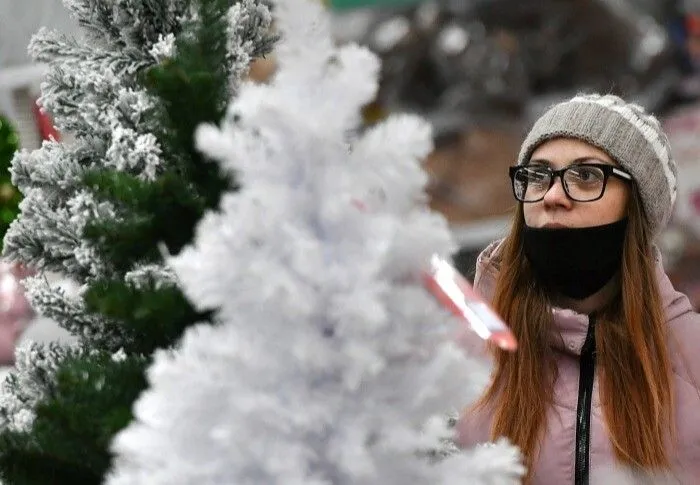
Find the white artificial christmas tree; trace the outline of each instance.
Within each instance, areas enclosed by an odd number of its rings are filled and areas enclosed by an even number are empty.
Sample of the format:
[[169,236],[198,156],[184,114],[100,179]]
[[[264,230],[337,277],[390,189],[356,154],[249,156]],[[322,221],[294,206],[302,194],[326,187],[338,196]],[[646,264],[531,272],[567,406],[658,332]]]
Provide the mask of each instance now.
[[151,387],[135,404],[135,421],[114,439],[116,458],[107,485],[354,484],[518,484],[523,472],[517,449],[504,442],[454,453],[441,460],[427,459],[423,451],[439,448],[449,434],[442,415],[465,407],[486,385],[488,369],[453,345],[450,337],[461,323],[448,315],[422,286],[420,277],[432,254],[448,255],[454,249],[445,220],[427,209],[423,188],[427,178],[419,163],[431,150],[430,126],[416,117],[399,114],[368,130],[361,130],[361,106],[372,100],[377,88],[378,61],[368,50],[355,46],[335,47],[331,39],[328,14],[315,0],[282,0],[273,7],[282,39],[277,51],[278,71],[269,85],[244,85],[220,127],[202,126],[198,132],[198,147],[236,175],[243,188],[222,198],[220,211],[209,213],[199,224],[195,245],[171,261],[187,295],[200,310],[216,310],[218,324],[190,327],[177,349],[158,352],[148,374]]

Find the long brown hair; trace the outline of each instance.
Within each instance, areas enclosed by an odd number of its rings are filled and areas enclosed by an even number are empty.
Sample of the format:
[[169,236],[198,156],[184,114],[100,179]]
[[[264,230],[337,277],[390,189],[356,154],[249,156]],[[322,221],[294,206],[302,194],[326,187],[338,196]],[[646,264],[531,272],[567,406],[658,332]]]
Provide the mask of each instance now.
[[[655,257],[648,228],[636,190],[632,189],[628,209],[628,223],[623,252],[620,295],[597,316],[596,331],[596,360],[602,409],[617,462],[637,470],[656,471],[669,469],[669,455],[665,445],[675,440],[672,372],[667,343],[667,328],[655,273]],[[493,408],[494,414],[491,430],[492,439],[504,436],[520,447],[529,471],[535,459],[546,425],[546,411],[553,403],[553,390],[557,375],[557,368],[551,351],[552,325],[551,303],[546,293],[536,282],[523,252],[522,237],[524,222],[522,204],[518,204],[511,230],[502,247],[499,275],[493,301],[494,307],[510,325],[519,343],[518,352],[512,353],[493,348],[495,366],[490,386],[475,406],[481,407],[487,404]],[[528,472],[526,484],[532,475]]]

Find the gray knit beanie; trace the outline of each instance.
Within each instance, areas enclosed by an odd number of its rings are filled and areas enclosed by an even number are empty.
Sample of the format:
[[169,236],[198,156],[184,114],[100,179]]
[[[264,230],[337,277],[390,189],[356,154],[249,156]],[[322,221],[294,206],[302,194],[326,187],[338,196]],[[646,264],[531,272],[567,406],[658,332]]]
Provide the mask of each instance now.
[[649,222],[653,239],[659,234],[670,218],[677,191],[677,168],[672,156],[668,140],[657,119],[648,113],[639,105],[628,103],[614,95],[578,95],[570,100],[554,105],[537,120],[522,145],[517,164],[527,164],[533,152],[541,143],[554,138],[564,137],[582,140],[604,151],[632,175],[640,194],[644,210]]

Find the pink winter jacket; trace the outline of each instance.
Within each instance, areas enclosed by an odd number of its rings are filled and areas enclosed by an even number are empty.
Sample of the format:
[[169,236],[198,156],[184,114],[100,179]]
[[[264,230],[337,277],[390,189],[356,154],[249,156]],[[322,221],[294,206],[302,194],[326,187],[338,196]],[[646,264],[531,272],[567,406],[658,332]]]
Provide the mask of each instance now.
[[[678,446],[672,453],[672,473],[680,484],[700,484],[700,393],[697,386],[700,381],[700,355],[697,350],[700,343],[700,315],[694,312],[686,296],[675,290],[664,271],[659,257],[657,256],[656,271],[670,332],[669,345],[673,371],[676,405],[676,419]],[[575,483],[575,463],[576,423],[581,350],[588,331],[588,317],[570,310],[554,309],[554,329],[551,347],[558,364],[559,376],[554,389],[555,402],[547,416],[547,428],[540,452],[533,466],[533,485],[559,485]],[[605,427],[598,394],[597,374],[594,378],[590,417],[590,437],[589,458],[591,478],[596,476],[596,470],[606,469],[614,465],[612,449]],[[457,424],[457,434],[460,445],[466,448],[489,441],[491,413],[488,409],[478,412],[470,411],[463,414]],[[500,240],[486,248],[478,258],[474,285],[488,300],[492,298],[499,266]],[[467,332],[459,339],[471,352],[487,356],[483,342],[471,332]]]

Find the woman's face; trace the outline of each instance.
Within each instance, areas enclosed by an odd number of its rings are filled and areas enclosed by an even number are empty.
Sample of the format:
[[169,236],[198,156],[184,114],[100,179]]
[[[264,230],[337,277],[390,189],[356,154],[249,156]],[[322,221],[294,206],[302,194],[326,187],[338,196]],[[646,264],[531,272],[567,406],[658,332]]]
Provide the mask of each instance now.
[[[568,198],[562,186],[560,177],[556,177],[553,185],[546,193],[542,201],[522,204],[526,225],[537,228],[548,227],[587,227],[603,225],[618,221],[625,217],[630,188],[626,182],[614,176],[609,176],[603,197],[592,202],[577,202]],[[618,166],[605,152],[582,141],[568,138],[556,138],[543,143],[532,154],[529,164],[540,164],[547,165],[554,170],[562,169],[574,163],[601,163]]]

